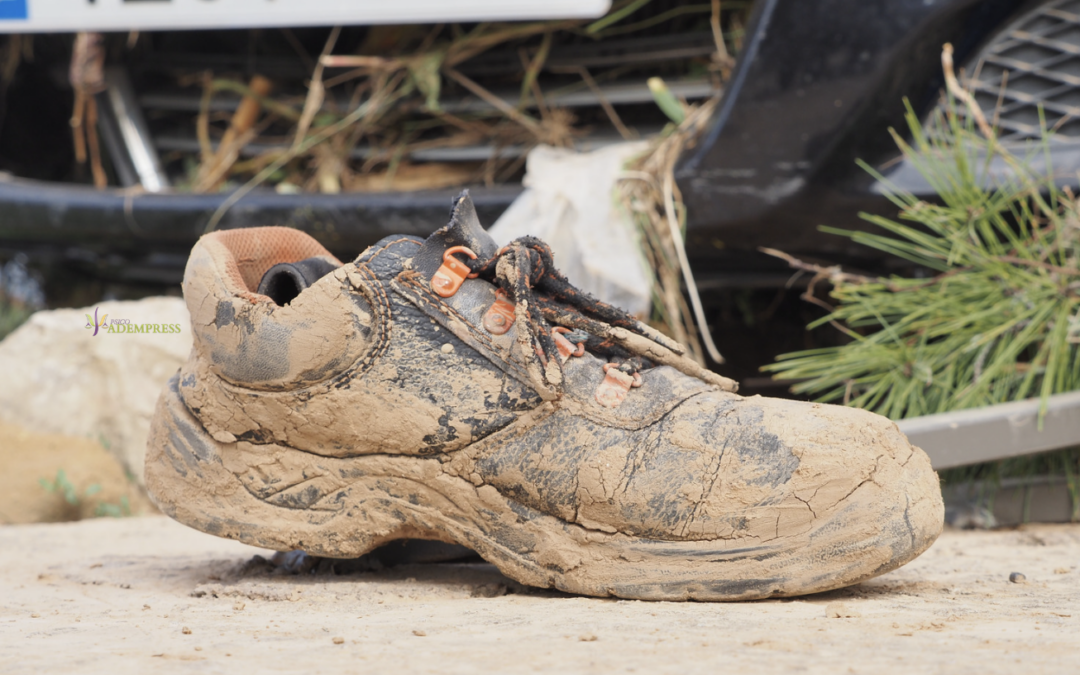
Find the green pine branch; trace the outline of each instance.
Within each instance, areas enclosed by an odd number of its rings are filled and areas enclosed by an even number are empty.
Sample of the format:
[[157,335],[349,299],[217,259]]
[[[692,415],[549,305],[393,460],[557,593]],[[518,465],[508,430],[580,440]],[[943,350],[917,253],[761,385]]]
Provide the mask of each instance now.
[[[933,116],[928,134],[909,104],[907,116],[912,142],[893,134],[901,150],[937,192],[939,203],[930,203],[892,188],[888,196],[900,210],[898,219],[862,214],[882,232],[851,232],[822,228],[930,270],[931,278],[863,278],[838,274],[830,294],[836,308],[810,328],[830,323],[846,330],[853,340],[842,346],[784,354],[764,369],[779,378],[802,380],[792,391],[872,410],[895,419],[974,407],[1080,389],[1080,267],[1080,215],[1074,196],[1057,186],[1052,177],[1035,171],[1036,155],[1017,159],[992,137],[984,138],[955,106]],[[992,181],[983,180],[994,160],[1011,168],[1012,175]],[[1045,132],[1040,154],[1047,149],[1051,135]],[[887,180],[865,164],[866,169],[887,185]]]
[[[887,195],[900,211],[895,220],[862,213],[880,232],[856,232],[821,228],[924,268],[924,278],[870,278],[841,273],[836,267],[813,270],[831,279],[833,310],[809,328],[831,325],[851,338],[845,345],[784,354],[764,369],[778,378],[801,380],[792,390],[819,400],[864,408],[897,419],[1039,397],[1080,389],[1080,205],[1070,190],[1056,185],[1049,160],[1052,135],[1043,124],[1042,139],[1020,158],[977,130],[973,117],[951,103],[924,127],[909,105],[907,115],[911,143],[893,133],[899,147],[937,193],[934,204],[893,188]],[[946,484],[984,478],[995,485],[1005,476],[1064,475],[1073,499],[1074,518],[1080,519],[1080,447],[955,469],[942,473]],[[1008,166],[1010,175],[985,181],[992,164]],[[864,163],[863,167],[886,186],[888,181]]]

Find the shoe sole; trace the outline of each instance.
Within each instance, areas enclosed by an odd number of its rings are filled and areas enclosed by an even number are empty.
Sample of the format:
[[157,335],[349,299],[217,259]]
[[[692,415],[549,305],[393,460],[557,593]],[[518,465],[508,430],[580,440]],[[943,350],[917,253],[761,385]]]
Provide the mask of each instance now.
[[[943,510],[935,476],[923,452],[914,452],[903,468],[900,483],[887,491],[871,483],[860,487],[827,520],[805,534],[749,546],[730,540],[660,541],[587,529],[519,504],[488,485],[479,486],[446,472],[438,458],[395,455],[367,455],[342,459],[319,456],[275,444],[221,443],[212,438],[182,402],[174,376],[160,398],[151,430],[146,463],[146,485],[152,498],[164,514],[200,531],[279,551],[301,549],[315,556],[356,558],[389,541],[406,538],[435,540],[466,545],[518,583],[593,596],[614,596],[627,599],[727,601],[803,595],[847,586],[897,568],[916,557],[932,544],[942,529]],[[880,517],[867,519],[867,504],[871,504]]]

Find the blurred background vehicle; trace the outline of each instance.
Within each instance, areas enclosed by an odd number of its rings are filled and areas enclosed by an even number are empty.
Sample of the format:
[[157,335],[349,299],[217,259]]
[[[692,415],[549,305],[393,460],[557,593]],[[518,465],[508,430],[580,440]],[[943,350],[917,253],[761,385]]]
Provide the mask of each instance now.
[[[801,328],[821,311],[798,300],[787,265],[756,251],[761,246],[872,271],[889,271],[896,262],[843,238],[819,232],[819,224],[864,229],[859,212],[896,215],[879,182],[855,163],[860,158],[908,191],[931,198],[932,191],[899,153],[889,129],[904,130],[904,98],[923,116],[942,98],[941,45],[952,42],[957,64],[1010,143],[1023,145],[1039,136],[1039,105],[1056,133],[1052,163],[1066,181],[1080,165],[1080,0],[772,0],[708,2],[625,0],[609,3],[522,3],[513,18],[494,14],[502,3],[469,2],[459,15],[410,14],[419,24],[388,15],[336,29],[314,26],[318,12],[295,13],[300,1],[271,3],[294,13],[258,27],[224,30],[237,15],[182,17],[230,3],[97,3],[114,9],[105,19],[91,21],[93,1],[70,11],[33,15],[50,0],[1,0],[0,21],[0,45],[0,262],[18,258],[42,280],[49,305],[87,305],[103,297],[133,297],[177,289],[188,249],[216,215],[221,228],[274,224],[304,229],[345,260],[390,232],[426,235],[444,223],[452,196],[467,186],[488,225],[520,194],[525,154],[539,142],[586,150],[661,133],[669,121],[646,82],[660,76],[674,95],[690,104],[720,97],[706,132],[679,160],[675,175],[687,209],[687,250],[720,350],[738,357],[720,370],[744,381],[744,391],[777,393],[783,387],[755,374],[778,353],[817,344]],[[298,146],[296,128],[329,129],[381,93],[388,97],[378,113],[297,154],[237,200],[235,191]],[[316,71],[326,92],[316,115],[305,115]],[[100,44],[77,48],[74,29],[103,31]],[[80,93],[92,100],[97,120],[74,116]],[[94,58],[103,60],[99,83],[79,79]],[[491,23],[495,20],[557,18],[554,23]],[[83,151],[73,140],[72,120],[82,121]],[[152,5],[170,14],[135,17]]]

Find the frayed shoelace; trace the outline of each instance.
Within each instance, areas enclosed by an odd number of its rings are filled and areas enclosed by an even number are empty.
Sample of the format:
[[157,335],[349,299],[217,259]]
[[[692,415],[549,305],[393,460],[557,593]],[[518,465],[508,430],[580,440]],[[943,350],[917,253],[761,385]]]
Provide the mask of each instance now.
[[627,376],[657,365],[670,365],[678,370],[734,392],[737,386],[733,381],[715,374],[685,356],[685,347],[621,310],[573,286],[554,265],[550,247],[538,238],[526,235],[513,241],[487,260],[474,259],[465,262],[473,274],[492,283],[505,292],[515,307],[515,321],[526,330],[518,330],[518,337],[530,376],[553,394],[562,386],[561,360],[551,329],[556,326],[570,330],[563,334],[571,343],[583,345],[586,350],[615,364]]

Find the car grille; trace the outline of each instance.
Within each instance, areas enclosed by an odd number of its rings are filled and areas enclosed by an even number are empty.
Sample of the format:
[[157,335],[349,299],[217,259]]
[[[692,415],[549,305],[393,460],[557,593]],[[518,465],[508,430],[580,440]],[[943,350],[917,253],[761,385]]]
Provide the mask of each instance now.
[[1054,131],[1054,140],[1066,142],[1080,142],[1080,0],[1053,0],[1036,8],[1001,33],[965,67],[969,86],[988,118],[992,115],[1003,141],[1021,142],[1041,137],[1040,106],[1043,111],[1046,127]]
[[[716,47],[708,26],[708,5],[687,5],[683,0],[662,0],[642,10],[639,24],[665,19],[654,26],[598,41],[567,30],[557,33],[537,82],[546,105],[566,111],[573,119],[572,145],[583,152],[623,141],[627,137],[648,138],[661,132],[668,120],[655,103],[646,81],[651,75],[663,76],[675,96],[694,103],[716,95],[720,81],[708,67]],[[158,34],[144,41],[139,58],[128,63],[136,104],[147,120],[148,138],[175,184],[200,148],[194,123],[203,97],[198,74],[206,72],[244,82],[254,73],[268,74],[275,81],[273,99],[299,107],[303,105],[310,68],[279,40],[254,57],[244,51],[245,42],[254,40],[252,32],[234,32],[231,42],[208,33]],[[532,143],[499,143],[483,136],[469,143],[449,143],[441,131],[428,131],[394,160],[414,164],[437,163],[440,171],[469,177],[467,183],[520,184],[523,160]],[[524,44],[519,40],[465,62],[458,68],[510,108],[520,105]],[[497,107],[447,80],[439,96],[442,112],[497,120]],[[284,150],[291,144],[292,128],[277,123],[239,150],[241,160]],[[364,137],[347,156],[354,166],[384,166],[392,153],[380,138]],[[239,103],[239,96],[219,91],[208,108],[212,120],[227,120]],[[318,29],[294,31],[316,55],[325,37]],[[349,97],[335,89],[327,95],[338,110],[350,109]],[[365,28],[346,28],[338,44],[360,41]],[[539,115],[535,98],[524,104],[526,114]],[[267,44],[274,36],[264,31],[257,37]],[[506,168],[488,175],[484,168],[496,165]],[[596,80],[590,87],[580,73]],[[626,127],[618,128],[613,118]]]

